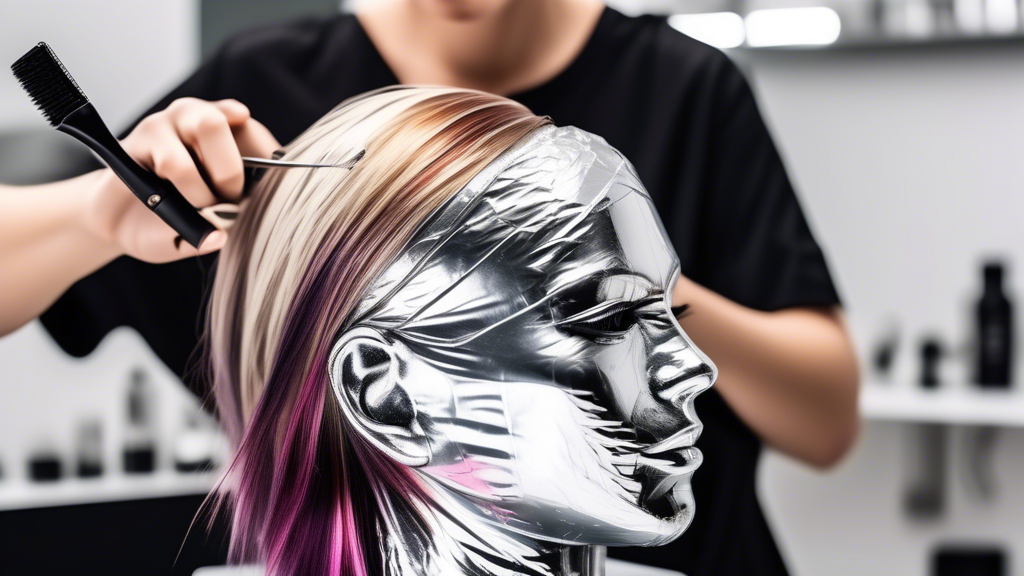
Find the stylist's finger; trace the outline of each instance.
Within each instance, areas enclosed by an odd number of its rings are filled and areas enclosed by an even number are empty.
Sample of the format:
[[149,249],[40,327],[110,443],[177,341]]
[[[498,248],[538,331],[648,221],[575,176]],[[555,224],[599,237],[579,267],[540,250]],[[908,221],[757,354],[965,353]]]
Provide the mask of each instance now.
[[[203,241],[198,250],[198,255],[205,255],[220,250],[224,245],[227,239],[227,232],[220,230],[216,230],[208,235]],[[184,251],[184,256],[187,256],[196,254],[196,250],[183,241],[178,248]]]
[[244,124],[251,116],[250,110],[243,104],[237,100],[231,99],[227,99],[209,102],[224,114],[230,126],[233,127]]
[[[124,244],[129,253],[145,255],[148,261],[155,262],[168,262],[210,253],[222,248],[227,238],[227,234],[223,231],[217,230],[208,235],[200,246],[198,250],[183,240],[176,231],[165,225],[159,225],[154,220],[142,225],[134,226],[132,230],[125,230]],[[146,214],[147,219],[157,218],[152,214]]]
[[180,139],[193,150],[216,191],[227,198],[236,199],[241,195],[244,177],[241,155],[235,142],[227,116],[218,106],[208,102],[194,101],[171,110],[175,128]]
[[[203,179],[187,148],[175,135],[165,135],[159,144],[151,149],[148,162],[156,175],[171,182],[191,204],[197,207],[204,207],[217,203],[216,198]],[[142,163],[147,163],[147,158],[141,158]]]
[[280,144],[270,131],[261,123],[253,119],[250,119],[233,129],[235,140],[242,155],[260,158],[269,158],[277,150],[281,148]]

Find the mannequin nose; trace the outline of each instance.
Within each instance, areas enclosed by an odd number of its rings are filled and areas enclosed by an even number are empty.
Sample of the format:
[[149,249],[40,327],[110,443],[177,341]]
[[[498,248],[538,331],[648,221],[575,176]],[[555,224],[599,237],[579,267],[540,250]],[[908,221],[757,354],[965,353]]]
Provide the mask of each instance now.
[[678,337],[672,344],[672,349],[660,357],[664,360],[652,366],[648,380],[652,393],[664,402],[677,405],[681,397],[696,394],[710,387],[716,376],[716,369],[707,357],[688,341]]
[[648,360],[647,385],[638,398],[631,420],[635,429],[652,441],[664,439],[688,427],[700,423],[693,409],[692,398],[712,385],[718,371],[712,362],[680,332],[656,347]]

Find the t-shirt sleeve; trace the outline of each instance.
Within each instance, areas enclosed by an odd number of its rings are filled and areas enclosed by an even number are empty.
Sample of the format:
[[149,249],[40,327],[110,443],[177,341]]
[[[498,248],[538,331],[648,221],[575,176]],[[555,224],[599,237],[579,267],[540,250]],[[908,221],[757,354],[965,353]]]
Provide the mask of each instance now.
[[712,88],[706,139],[708,161],[702,194],[702,237],[697,244],[699,268],[693,280],[745,306],[768,311],[794,306],[833,305],[840,303],[824,257],[809,227],[780,157],[757,107],[753,93],[739,69],[725,56],[720,57],[711,76]]
[[[39,317],[44,327],[63,350],[72,356],[81,357],[91,353],[110,331],[121,326],[130,326],[141,334],[160,358],[180,376],[184,376],[201,332],[200,314],[204,300],[206,271],[212,266],[212,257],[188,259],[170,264],[153,265],[127,257],[121,257],[75,284]],[[188,96],[206,99],[218,99],[218,71],[221,61],[219,54],[206,63],[187,79],[148,110],[139,119],[164,108],[177,98]]]

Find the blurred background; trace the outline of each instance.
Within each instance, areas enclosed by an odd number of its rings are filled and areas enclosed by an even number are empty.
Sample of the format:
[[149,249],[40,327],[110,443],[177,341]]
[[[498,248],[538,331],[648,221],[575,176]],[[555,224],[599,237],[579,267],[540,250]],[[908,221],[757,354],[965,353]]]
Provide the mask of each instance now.
[[[1024,574],[1024,396],[1019,385],[998,372],[1018,357],[1018,347],[1004,333],[1017,314],[1018,263],[1023,261],[1024,151],[1018,130],[1024,123],[1024,6],[1017,0],[608,0],[622,12],[671,14],[675,28],[726,51],[745,70],[840,290],[864,366],[861,400],[864,428],[855,451],[837,468],[821,474],[771,452],[762,461],[758,491],[791,572],[799,576],[881,574]],[[0,559],[27,543],[65,541],[54,553],[73,557],[114,547],[147,559],[181,553],[176,570],[183,574],[223,556],[222,532],[197,529],[182,546],[185,531],[225,456],[225,444],[196,401],[132,330],[115,331],[85,360],[63,355],[37,322],[0,341]],[[4,1],[0,9],[0,57],[11,62],[41,39],[50,42],[116,133],[181,80],[229,35],[269,21],[340,10],[337,1],[196,0]],[[86,160],[84,147],[49,129],[9,73],[0,73],[0,182],[29,183],[58,179]],[[93,539],[75,536],[92,525]],[[990,372],[979,385],[979,364]],[[133,530],[105,530],[122,522]]]

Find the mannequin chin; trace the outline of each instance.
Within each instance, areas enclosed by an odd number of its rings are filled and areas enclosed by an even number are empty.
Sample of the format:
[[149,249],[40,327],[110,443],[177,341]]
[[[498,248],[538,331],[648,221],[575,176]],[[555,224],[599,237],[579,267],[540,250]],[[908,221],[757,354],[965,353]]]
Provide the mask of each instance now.
[[[671,310],[670,299],[680,266],[650,199],[628,162],[600,138],[572,128],[544,127],[490,165],[432,216],[364,295],[349,326],[335,342],[329,363],[332,387],[350,428],[387,456],[412,469],[431,497],[423,509],[446,533],[435,544],[438,565],[463,553],[479,557],[482,538],[527,563],[565,545],[660,545],[681,535],[695,513],[689,480],[703,457],[693,445],[702,428],[693,408],[694,397],[712,384],[718,371],[683,332]],[[409,569],[439,572],[420,559],[406,558]]]

